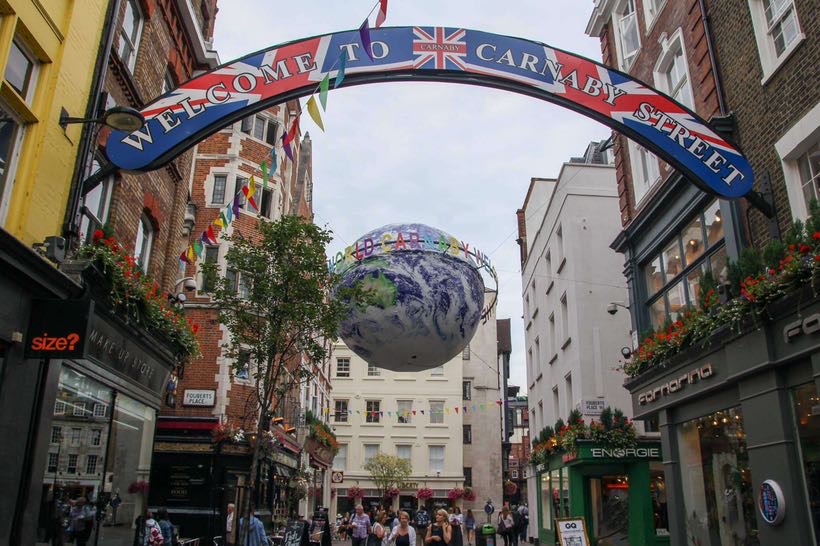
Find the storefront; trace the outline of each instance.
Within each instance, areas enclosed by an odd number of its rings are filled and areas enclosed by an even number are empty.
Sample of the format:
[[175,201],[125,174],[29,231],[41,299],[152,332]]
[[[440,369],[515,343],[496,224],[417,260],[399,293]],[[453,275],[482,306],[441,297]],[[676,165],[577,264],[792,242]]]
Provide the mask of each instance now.
[[806,292],[770,305],[768,319],[747,320],[739,330],[728,330],[715,334],[706,348],[694,348],[670,360],[663,368],[651,370],[628,382],[636,418],[658,417],[662,434],[671,539],[672,546],[698,544],[702,546],[770,546],[815,544],[820,532],[820,395],[820,301]]
[[634,449],[605,448],[591,442],[579,441],[576,454],[553,454],[547,463],[538,468],[538,482],[540,486],[538,506],[539,540],[544,544],[556,544],[555,525],[556,518],[584,516],[592,546],[610,546],[636,544],[644,546],[661,546],[669,544],[666,487],[661,460],[660,443],[642,441]]

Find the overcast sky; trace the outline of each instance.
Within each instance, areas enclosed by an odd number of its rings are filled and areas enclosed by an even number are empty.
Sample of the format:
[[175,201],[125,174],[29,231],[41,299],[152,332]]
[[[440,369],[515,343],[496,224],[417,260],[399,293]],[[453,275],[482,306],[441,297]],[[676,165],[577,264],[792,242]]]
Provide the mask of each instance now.
[[[527,390],[519,254],[516,238],[516,210],[522,205],[531,177],[556,177],[563,162],[582,154],[590,141],[608,137],[609,129],[576,113],[536,99],[482,87],[436,83],[390,83],[331,90],[324,119],[325,134],[304,115],[301,125],[313,141],[314,206],[317,224],[332,228],[336,238],[330,247],[334,252],[355,241],[360,235],[388,223],[419,222],[445,230],[490,255],[501,279],[497,318],[512,318],[513,346],[511,382]],[[443,26],[467,28],[532,39],[597,60],[601,59],[599,42],[583,33],[592,8],[592,0],[390,0],[385,26]],[[270,0],[220,0],[214,42],[223,62],[278,43],[331,32],[357,28],[374,5],[374,0],[301,0],[297,2],[274,2]]]

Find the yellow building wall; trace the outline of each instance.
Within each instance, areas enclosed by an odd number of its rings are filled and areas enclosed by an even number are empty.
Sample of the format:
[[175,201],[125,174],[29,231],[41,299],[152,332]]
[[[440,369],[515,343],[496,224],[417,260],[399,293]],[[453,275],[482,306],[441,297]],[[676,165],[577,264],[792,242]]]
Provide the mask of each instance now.
[[82,128],[80,124],[67,126],[65,131],[58,125],[61,111],[64,107],[70,116],[83,117],[87,106],[108,0],[0,0],[0,74],[5,74],[12,40],[16,37],[30,50],[40,63],[34,94],[27,103],[4,79],[0,86],[0,100],[24,121],[24,131],[12,179],[5,184],[13,184],[4,221],[0,218],[4,228],[27,245],[42,241],[47,236],[61,234]]

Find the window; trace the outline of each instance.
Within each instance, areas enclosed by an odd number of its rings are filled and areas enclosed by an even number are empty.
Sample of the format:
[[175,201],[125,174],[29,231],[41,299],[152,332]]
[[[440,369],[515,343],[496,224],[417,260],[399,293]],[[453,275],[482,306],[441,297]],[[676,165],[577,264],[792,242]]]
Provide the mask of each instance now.
[[66,471],[69,474],[74,474],[77,472],[78,458],[78,454],[68,454],[68,461]]
[[252,281],[251,276],[245,272],[240,272],[239,275],[238,289],[238,293],[239,299],[247,300],[251,297]]
[[559,386],[555,385],[552,390],[553,394],[553,406],[554,416],[556,420],[562,416],[560,409],[560,403],[559,396],[558,387]]
[[336,358],[336,377],[350,377],[350,358]]
[[273,194],[273,190],[269,188],[264,188],[262,191],[261,205],[259,215],[266,218],[271,219],[272,209]]
[[436,367],[431,370],[431,376],[443,376],[444,374],[444,366],[442,365],[437,367]]
[[646,27],[650,28],[657,18],[660,12],[666,4],[666,0],[644,0],[643,5],[644,12],[646,23]]
[[763,74],[762,84],[765,84],[795,49],[797,45],[805,39],[805,34],[801,31],[794,0],[749,0],[750,11]]
[[58,462],[59,458],[58,453],[48,453],[47,472],[52,473],[56,473],[58,469]]
[[683,43],[682,30],[678,29],[673,33],[671,38],[660,40],[662,51],[654,68],[654,79],[657,87],[675,100],[694,110],[694,102],[686,57]]
[[[211,271],[203,269],[202,286],[202,292],[209,292],[214,289],[216,280],[216,270]],[[209,245],[205,247],[204,256],[204,264],[215,264],[218,262],[219,246]]]
[[245,208],[246,204],[246,198],[242,189],[249,184],[249,179],[245,177],[239,176],[235,176],[235,183],[234,192],[238,200],[239,208]]
[[[92,241],[94,231],[105,224],[108,220],[111,197],[115,180],[113,176],[109,176],[95,186],[83,196],[80,223],[80,236],[87,244]],[[100,168],[99,162],[94,160],[93,165],[92,174],[97,172]]]
[[55,402],[54,415],[65,415],[66,409],[66,405],[64,401],[58,400]]
[[211,203],[220,205],[224,204],[226,191],[227,175],[223,174],[214,175],[213,189],[211,199]]
[[561,305],[561,311],[562,333],[564,339],[562,343],[562,349],[565,348],[567,343],[570,338],[570,332],[568,316],[568,309],[567,296],[566,292],[562,294],[560,301]]
[[57,426],[53,426],[52,429],[50,442],[53,443],[60,443],[62,440],[62,428]]
[[397,400],[397,422],[401,424],[408,424],[412,423],[412,400]]
[[511,478],[514,479],[518,479],[518,470],[516,469],[512,469],[510,472]]
[[[801,459],[810,505],[816,506],[820,496],[820,491],[817,486],[818,482],[818,468],[820,468],[820,414],[817,409],[819,399],[817,386],[813,381],[794,388],[791,392],[794,415],[799,440],[797,444],[801,453]],[[820,537],[820,519],[813,518],[815,537]]]
[[364,455],[363,464],[367,464],[371,459],[379,453],[379,444],[364,444]]
[[691,220],[664,246],[662,251],[648,260],[642,267],[648,298],[646,303],[652,328],[656,328],[664,324],[667,318],[674,320],[688,307],[699,307],[701,298],[701,279],[708,272],[717,281],[725,280],[727,275],[727,259],[725,246],[723,224],[719,201],[713,201]]
[[366,400],[366,423],[380,423],[380,400]]
[[469,342],[465,347],[462,352],[462,359],[465,360],[470,360],[471,357],[470,352],[470,347]]
[[26,102],[30,102],[36,83],[38,68],[38,64],[34,56],[15,38],[11,45],[5,71],[4,77],[7,82]]
[[572,407],[574,399],[573,391],[572,376],[570,373],[565,376],[566,396],[566,402],[568,407]]
[[470,467],[463,467],[464,483],[465,486],[472,486],[472,468]]
[[550,351],[553,355],[550,359],[550,363],[554,362],[553,358],[557,353],[556,329],[554,313],[551,313],[548,320],[549,324],[549,335]]
[[135,64],[141,36],[143,24],[143,17],[138,4],[137,0],[125,0],[125,14],[122,25],[119,32],[120,43],[117,52],[121,60],[125,63],[129,70],[133,71]]
[[467,425],[463,425],[463,444],[471,444],[472,442],[472,436],[471,425],[465,424]]
[[463,400],[471,400],[471,381],[463,381],[463,392],[462,396]]
[[[538,428],[543,429],[546,425],[547,423],[545,422],[544,411],[543,401],[539,401],[538,406],[538,414],[540,427]],[[560,415],[557,412],[556,415]]]
[[412,445],[396,445],[396,455],[400,458],[409,462],[411,461],[412,451]]
[[444,456],[445,446],[429,446],[429,465],[430,471],[435,472],[443,472],[444,468]]
[[92,429],[91,432],[90,445],[96,447],[101,445],[102,431],[101,429]]
[[631,171],[635,204],[637,207],[655,183],[659,181],[661,177],[658,160],[656,156],[632,140],[628,140],[628,144],[629,156],[631,164]]
[[86,403],[84,402],[75,402],[74,406],[73,407],[73,415],[76,416],[84,416],[86,412]]
[[339,449],[333,461],[332,468],[338,470],[346,470],[347,464],[347,444],[339,444]]
[[560,273],[563,268],[565,261],[565,251],[563,239],[563,230],[560,224],[556,230],[556,241],[558,257],[558,264],[557,268],[556,273]]
[[334,400],[334,421],[341,423],[348,423],[348,400]]
[[166,69],[163,80],[162,89],[160,94],[163,95],[172,91],[177,87],[174,76],[169,69]]
[[235,370],[235,379],[248,380],[250,377],[250,359],[251,355],[250,351],[244,350],[240,350],[237,359]]
[[16,165],[23,132],[23,126],[7,108],[0,106],[0,221],[4,221],[8,210]]
[[370,377],[376,377],[380,376],[380,369],[376,366],[372,364],[368,364],[367,375]]
[[256,115],[242,120],[240,127],[241,131],[259,140],[261,140],[272,146],[275,146],[278,129],[277,122],[261,115]]
[[617,21],[617,44],[619,52],[620,68],[626,70],[630,67],[636,56],[640,48],[640,40],[637,16],[634,0],[627,0],[624,5],[620,13],[614,14]]
[[96,474],[98,456],[96,455],[87,455],[86,460],[86,474]]
[[430,401],[429,406],[429,412],[430,424],[444,424],[444,401]]
[[[784,163],[788,186],[796,186],[793,182],[796,177],[799,186],[799,191],[789,191],[791,206],[796,218],[808,218],[810,211],[811,200],[820,200],[820,139],[818,139],[804,153],[789,162],[797,168],[788,169]],[[788,170],[797,171],[791,174]]]
[[140,219],[140,223],[137,229],[137,235],[134,248],[135,250],[134,256],[139,264],[143,272],[147,273],[149,267],[154,233],[154,229],[150,219],[147,214],[143,214]]
[[105,417],[107,413],[107,408],[105,404],[95,403],[93,413],[94,417]]
[[80,428],[72,428],[69,436],[70,440],[70,447],[79,447],[81,439],[81,435],[82,429]]
[[534,342],[535,346],[535,354],[534,369],[533,373],[536,374],[541,370],[542,361],[541,360],[541,354],[540,337],[537,337]]

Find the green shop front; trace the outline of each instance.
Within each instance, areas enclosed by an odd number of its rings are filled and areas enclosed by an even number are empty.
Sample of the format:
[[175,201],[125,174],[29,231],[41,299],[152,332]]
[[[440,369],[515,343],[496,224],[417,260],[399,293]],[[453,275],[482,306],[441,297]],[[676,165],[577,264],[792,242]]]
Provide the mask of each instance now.
[[664,546],[669,545],[666,487],[662,463],[660,441],[640,441],[636,446],[628,448],[609,448],[591,441],[579,440],[575,453],[552,454],[546,463],[537,467],[537,476],[540,493],[538,497],[538,534],[540,544],[552,545],[558,543],[555,528],[555,518],[584,517],[591,546],[627,546],[631,545]]

